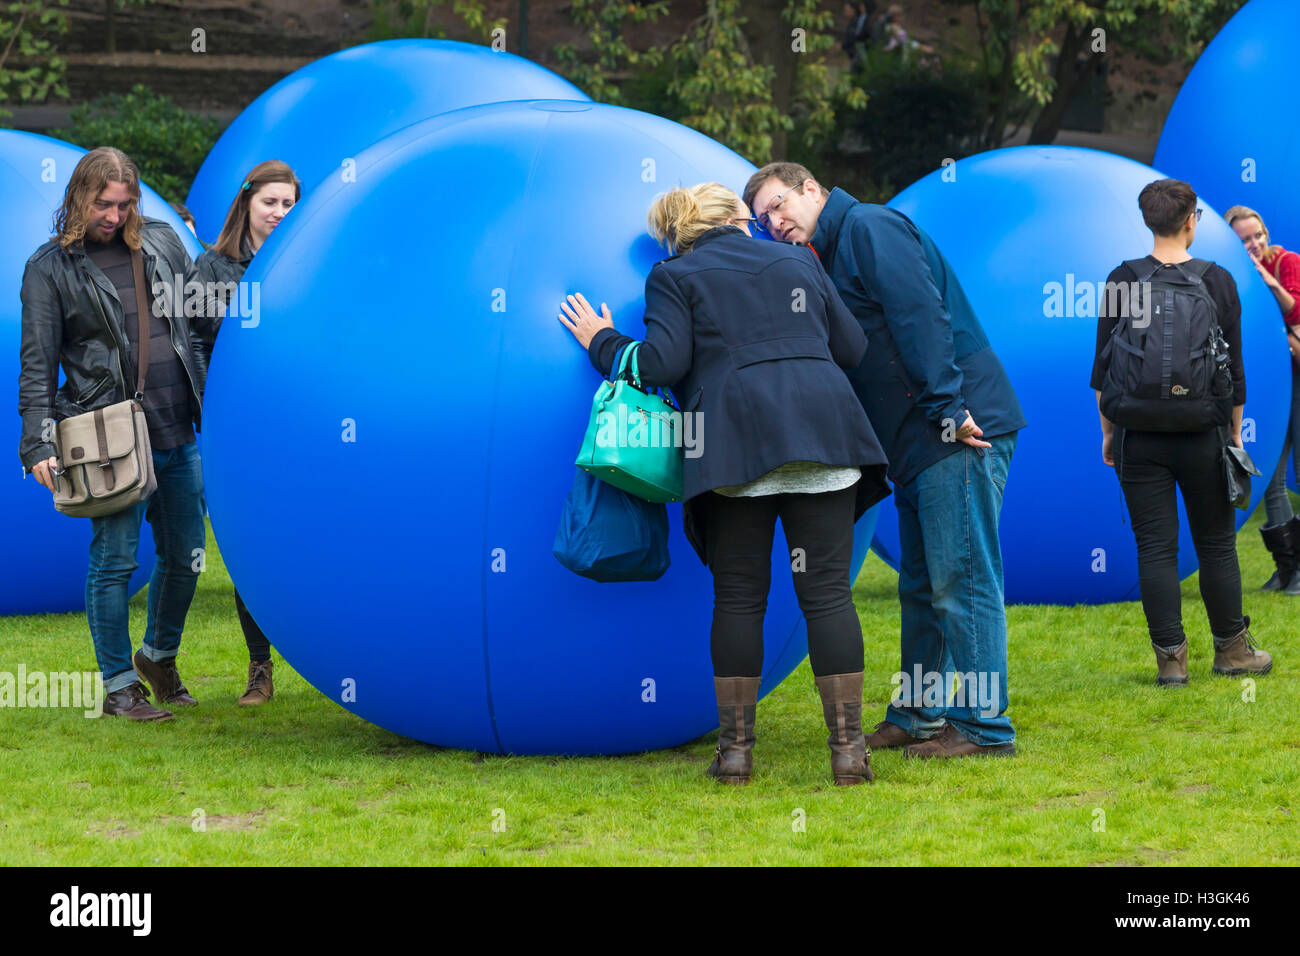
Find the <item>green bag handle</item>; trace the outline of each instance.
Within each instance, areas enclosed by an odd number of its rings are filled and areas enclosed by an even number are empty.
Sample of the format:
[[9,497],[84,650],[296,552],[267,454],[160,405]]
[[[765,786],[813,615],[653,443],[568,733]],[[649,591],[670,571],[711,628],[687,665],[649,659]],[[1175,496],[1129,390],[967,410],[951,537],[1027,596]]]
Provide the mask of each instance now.
[[633,342],[624,348],[616,370],[611,376],[611,381],[616,381],[622,377],[630,358],[632,362],[632,374],[636,377],[639,384],[638,365],[637,367],[635,356],[640,344],[639,342]]
[[[639,390],[646,391],[642,386],[639,371],[639,348],[644,343],[637,341],[625,347],[616,373],[611,376],[611,381],[616,381],[623,376],[626,370],[630,376],[629,381]],[[665,387],[648,389],[647,394],[653,395],[657,393],[671,396],[670,406],[679,409],[680,405],[673,394]],[[630,362],[630,369],[626,368]]]

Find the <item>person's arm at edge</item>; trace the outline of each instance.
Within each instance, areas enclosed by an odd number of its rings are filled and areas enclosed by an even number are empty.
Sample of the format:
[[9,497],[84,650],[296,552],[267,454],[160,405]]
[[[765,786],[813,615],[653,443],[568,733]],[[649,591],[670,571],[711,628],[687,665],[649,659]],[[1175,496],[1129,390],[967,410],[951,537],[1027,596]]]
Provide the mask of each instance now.
[[963,375],[956,363],[951,323],[919,238],[902,215],[893,214],[866,220],[859,217],[852,222],[850,236],[855,264],[882,305],[885,320],[898,349],[903,368],[919,393],[912,398],[935,427],[945,428],[950,421],[959,427],[974,410],[968,410],[962,391]]
[[[655,267],[647,280],[645,293],[646,305],[644,319],[646,338],[636,354],[642,383],[647,386],[672,386],[681,380],[689,369],[693,358],[693,332],[690,308],[679,286],[664,269]],[[588,355],[594,367],[607,377],[621,348],[635,340],[610,327],[597,332],[589,344]]]
[[810,267],[818,277],[827,314],[828,328],[828,343],[833,360],[842,368],[851,371],[860,365],[869,346],[868,339],[860,324],[844,303],[829,277],[809,251]]
[[59,357],[61,353],[63,327],[57,293],[51,279],[29,263],[25,270],[20,292],[21,324],[19,391],[19,411],[22,421],[20,456],[25,472],[31,472],[35,466],[57,456],[54,442],[43,440],[43,434],[49,423],[54,422],[54,396],[57,385]]

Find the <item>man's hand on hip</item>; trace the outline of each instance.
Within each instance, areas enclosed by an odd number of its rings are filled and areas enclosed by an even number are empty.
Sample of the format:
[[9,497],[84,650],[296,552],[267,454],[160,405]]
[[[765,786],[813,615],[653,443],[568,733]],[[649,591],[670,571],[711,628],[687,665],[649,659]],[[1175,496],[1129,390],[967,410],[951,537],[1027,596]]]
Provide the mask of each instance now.
[[956,438],[969,446],[976,448],[991,448],[991,443],[980,440],[983,433],[981,429],[977,426],[969,412],[966,419],[956,433]]

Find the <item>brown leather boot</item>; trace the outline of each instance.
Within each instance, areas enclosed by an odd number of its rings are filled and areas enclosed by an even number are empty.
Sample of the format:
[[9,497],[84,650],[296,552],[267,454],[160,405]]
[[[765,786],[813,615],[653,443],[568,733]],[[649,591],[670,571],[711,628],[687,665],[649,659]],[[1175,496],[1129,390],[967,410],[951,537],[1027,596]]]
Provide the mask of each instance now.
[[269,658],[264,662],[250,662],[247,689],[237,702],[241,706],[255,706],[269,701],[273,695],[273,687],[272,676],[273,662]]
[[174,715],[169,711],[154,707],[148,702],[144,688],[138,681],[122,689],[106,695],[102,714],[112,716],[122,716],[132,720],[143,721],[151,721],[172,719]]
[[827,675],[815,679],[822,700],[824,717],[829,733],[828,742],[831,752],[831,766],[836,785],[855,785],[872,781],[874,777],[869,764],[870,755],[861,727],[863,671],[849,674]]
[[1155,653],[1158,665],[1157,684],[1161,686],[1186,686],[1189,682],[1187,666],[1187,641],[1185,640],[1177,647],[1171,649],[1152,643],[1152,647]]
[[148,683],[159,703],[184,706],[197,705],[197,700],[190,695],[181,681],[174,658],[155,662],[146,657],[142,649],[134,654],[133,660],[134,668],[139,676]]
[[707,775],[716,778],[718,782],[736,785],[748,784],[752,770],[752,749],[755,741],[754,730],[757,696],[761,677],[714,677],[720,728],[719,739],[713,762],[706,770]]
[[1267,674],[1271,669],[1273,661],[1271,655],[1255,648],[1249,628],[1250,618],[1245,617],[1245,626],[1240,632],[1222,644],[1215,640],[1215,655],[1212,669],[1215,674],[1226,676]]
[[909,734],[902,728],[887,720],[882,720],[875,727],[874,731],[865,737],[867,747],[871,750],[899,748],[923,742],[923,738],[917,738]]
[[943,759],[973,756],[1014,756],[1016,752],[1013,743],[998,745],[979,745],[968,739],[950,723],[946,723],[939,734],[919,744],[907,746],[904,750],[904,757],[923,759],[939,758]]

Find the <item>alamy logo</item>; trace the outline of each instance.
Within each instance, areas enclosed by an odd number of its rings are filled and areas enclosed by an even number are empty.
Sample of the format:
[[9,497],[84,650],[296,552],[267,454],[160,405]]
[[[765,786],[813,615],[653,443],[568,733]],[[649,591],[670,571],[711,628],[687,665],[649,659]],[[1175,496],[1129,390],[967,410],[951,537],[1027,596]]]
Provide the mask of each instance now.
[[635,448],[682,447],[685,458],[697,458],[703,454],[703,412],[658,411],[648,412],[640,407],[629,412],[628,405],[618,405],[617,412],[603,409],[597,413],[596,445],[601,448]]
[[925,708],[947,707],[976,709],[983,718],[996,717],[1001,712],[1000,675],[992,672],[952,672],[922,671],[920,664],[915,664],[911,674],[904,671],[896,672],[890,679],[895,688],[891,700],[902,707]]
[[78,886],[73,885],[68,893],[56,893],[51,898],[50,925],[56,927],[130,927],[134,936],[149,936],[151,929],[151,893],[81,893]]
[[252,328],[260,324],[260,282],[256,280],[235,282],[200,282],[196,280],[185,281],[184,276],[178,273],[173,276],[171,281],[164,279],[155,282],[152,288],[154,317],[175,316],[218,318],[239,318],[242,326]]
[[0,671],[0,708],[81,708],[88,719],[102,716],[105,695],[102,674],[98,672],[59,672],[27,671],[25,664],[19,664],[17,672]]

